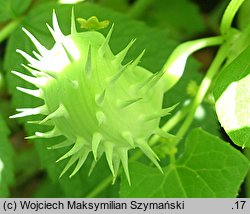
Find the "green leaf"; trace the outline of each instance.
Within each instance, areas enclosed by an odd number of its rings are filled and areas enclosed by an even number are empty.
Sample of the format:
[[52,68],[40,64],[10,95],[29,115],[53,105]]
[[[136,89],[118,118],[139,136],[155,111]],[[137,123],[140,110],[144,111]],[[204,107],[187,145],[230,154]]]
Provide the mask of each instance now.
[[0,11],[0,21],[6,21],[10,19],[14,19],[24,13],[29,6],[31,4],[32,0],[0,0],[0,6],[1,4]]
[[203,19],[199,11],[199,7],[189,0],[164,0],[166,1],[159,0],[155,0],[154,4],[152,4],[150,11],[146,14],[145,19],[149,24],[154,26],[156,25],[162,28],[169,30],[173,36],[178,37],[184,39],[198,33],[202,32],[204,29],[204,24]]
[[237,57],[250,45],[250,27],[248,24],[242,31],[238,31],[234,29],[231,29],[231,32],[228,34],[231,36],[230,41],[230,47],[228,51],[226,65],[227,65],[233,61]]
[[191,132],[186,140],[186,147],[185,152],[181,158],[175,163],[173,163],[164,169],[164,176],[156,169],[137,163],[131,163],[130,166],[131,181],[132,185],[131,187],[127,184],[126,179],[123,174],[121,185],[120,197],[125,197],[177,197],[191,197],[189,198],[200,197],[204,198],[213,197],[236,197],[241,183],[246,175],[249,168],[249,162],[242,154],[227,143],[212,135],[200,129],[196,129]]
[[[143,23],[130,19],[126,16],[107,9],[104,9],[92,4],[83,3],[75,5],[76,18],[80,17],[87,19],[96,14],[100,20],[104,20],[108,19],[111,23],[115,23],[114,30],[110,42],[111,48],[115,54],[123,49],[133,38],[137,38],[136,42],[129,52],[127,58],[124,60],[124,64],[132,59],[136,58],[145,47],[147,49],[142,61],[141,65],[155,72],[160,70],[171,52],[178,43],[170,38],[167,33],[146,27]],[[59,142],[63,139],[53,138],[55,139],[42,140],[40,139],[34,140],[41,162],[42,167],[46,169],[50,179],[59,183],[63,192],[66,197],[83,197],[86,195],[104,179],[110,174],[106,161],[103,159],[96,167],[90,177],[87,176],[91,163],[91,156],[87,162],[75,176],[69,179],[69,172],[58,181],[61,172],[67,161],[66,160],[61,163],[54,163],[66,150],[48,150],[45,148]],[[20,64],[27,62],[21,56],[16,53],[15,49],[21,49],[28,53],[32,53],[35,48],[21,29],[17,29],[9,39],[7,49],[4,65],[7,72],[7,78],[9,90],[12,95],[12,104],[15,108],[26,107],[34,107],[42,104],[41,101],[30,96],[17,91],[16,86],[32,88],[33,86],[21,80],[10,73],[11,69],[26,73]],[[37,37],[40,42],[48,48],[51,48],[54,42],[52,37],[46,27],[46,22],[51,24],[52,15],[52,11],[55,7],[61,29],[67,35],[70,31],[70,26],[71,6],[67,5],[59,5],[51,3],[39,6],[29,13],[22,23],[24,27]],[[118,189],[117,184],[108,187],[108,191],[103,193],[101,197],[117,197]],[[26,124],[25,129],[28,135],[32,135],[36,131],[46,131],[42,127],[32,124]],[[35,119],[39,117],[30,117],[19,120],[23,123],[28,120]],[[107,34],[109,29],[102,29],[103,34]]]
[[9,195],[9,188],[14,182],[14,177],[13,158],[14,152],[8,139],[9,131],[4,121],[0,114],[0,140],[1,138],[0,145],[0,197],[8,197]]
[[249,86],[250,82],[250,60],[249,62],[250,54],[250,46],[245,51],[238,56],[233,62],[223,69],[218,78],[215,84],[214,91],[214,97],[216,101],[216,110],[220,123],[234,143],[240,146],[245,147],[250,147],[250,119],[250,90]]

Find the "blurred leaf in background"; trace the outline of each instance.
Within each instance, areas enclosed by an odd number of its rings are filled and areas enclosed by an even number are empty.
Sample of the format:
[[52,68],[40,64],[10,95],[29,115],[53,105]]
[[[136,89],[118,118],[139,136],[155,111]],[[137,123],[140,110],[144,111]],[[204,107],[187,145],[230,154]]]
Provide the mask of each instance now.
[[30,5],[32,1],[33,0],[0,0],[0,22],[3,21],[7,21],[11,19],[14,19],[18,17],[25,12]]
[[1,115],[0,116],[0,197],[8,197],[10,193],[9,190],[10,186],[14,184],[14,173],[13,160],[14,152],[11,144],[9,140],[8,139],[9,135],[9,131]]
[[199,10],[199,7],[190,0],[163,0],[165,1],[159,0],[155,0],[149,10],[147,14],[145,14],[144,20],[150,25],[159,27],[162,29],[167,29],[173,36],[173,37],[182,39],[187,39],[191,37],[204,31],[205,29],[204,21],[202,15]]

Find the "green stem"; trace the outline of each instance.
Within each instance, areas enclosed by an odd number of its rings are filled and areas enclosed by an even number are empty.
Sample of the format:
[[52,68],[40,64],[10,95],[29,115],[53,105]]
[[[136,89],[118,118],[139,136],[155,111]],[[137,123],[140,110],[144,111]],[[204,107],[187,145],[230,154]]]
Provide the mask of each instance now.
[[[188,106],[183,107],[172,117],[171,118],[167,123],[165,123],[161,129],[166,132],[168,132],[173,128],[186,116],[190,109],[190,105],[186,105]],[[150,145],[154,145],[154,143],[153,142],[156,141],[152,139],[152,141],[151,143],[151,139],[149,143]]]
[[221,45],[224,41],[224,37],[222,36],[215,36],[217,37],[204,38],[186,42],[179,45],[172,53],[165,64],[164,65],[161,70],[163,74],[161,81],[163,82],[165,87],[164,90],[167,91],[176,84],[183,74],[185,67],[187,59],[191,54],[199,50],[210,46],[214,46]]
[[155,0],[137,0],[132,6],[129,12],[128,11],[129,16],[131,16],[133,18],[137,19],[143,16],[146,10],[154,1]]
[[177,133],[177,137],[182,138],[183,138],[186,133],[188,130],[192,122],[196,111],[198,107],[202,102],[210,86],[215,75],[222,65],[222,64],[226,58],[227,55],[226,54],[228,50],[228,46],[227,44],[223,44],[225,45],[221,46],[217,54],[208,71],[202,82],[194,99],[191,105],[191,108],[187,117]]
[[22,20],[22,18],[21,18],[14,20],[9,23],[2,29],[1,28],[0,35],[0,42],[1,42],[7,38],[19,25]]
[[233,20],[235,16],[235,15],[244,1],[245,0],[232,0],[227,7],[223,15],[220,27],[221,34],[224,35],[228,32],[231,27]]

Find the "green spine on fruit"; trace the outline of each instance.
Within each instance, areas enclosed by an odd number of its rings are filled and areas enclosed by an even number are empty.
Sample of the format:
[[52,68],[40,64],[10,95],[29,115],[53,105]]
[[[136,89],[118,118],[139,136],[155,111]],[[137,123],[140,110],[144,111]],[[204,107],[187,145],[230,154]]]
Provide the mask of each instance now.
[[134,41],[133,39],[119,54],[114,55],[109,46],[109,41],[111,37],[113,25],[106,37],[97,31],[77,32],[74,15],[72,11],[71,33],[66,36],[61,32],[54,10],[53,15],[53,29],[47,25],[55,41],[54,47],[50,50],[41,45],[35,37],[25,29],[24,31],[35,45],[38,52],[34,52],[35,58],[20,50],[16,50],[29,62],[28,66],[22,65],[32,74],[29,76],[12,70],[15,75],[38,87],[34,90],[17,87],[17,89],[25,93],[44,100],[44,105],[34,108],[16,109],[19,113],[10,117],[15,118],[39,114],[45,115],[44,119],[38,123],[42,125],[51,124],[53,128],[47,133],[36,132],[33,136],[27,138],[50,138],[63,135],[67,140],[55,145],[49,149],[56,149],[69,146],[69,151],[57,161],[70,158],[61,175],[62,175],[76,162],[76,166],[70,176],[75,175],[91,152],[95,162],[104,154],[115,179],[121,162],[129,184],[130,180],[128,165],[128,150],[136,148],[140,148],[147,157],[161,170],[157,156],[148,144],[148,140],[154,133],[163,137],[169,137],[159,127],[160,118],[168,114],[173,108],[162,109],[162,103],[164,91],[163,81],[159,81],[163,74],[159,72],[155,74],[138,65],[143,55],[144,51],[133,61],[124,65],[123,60]]

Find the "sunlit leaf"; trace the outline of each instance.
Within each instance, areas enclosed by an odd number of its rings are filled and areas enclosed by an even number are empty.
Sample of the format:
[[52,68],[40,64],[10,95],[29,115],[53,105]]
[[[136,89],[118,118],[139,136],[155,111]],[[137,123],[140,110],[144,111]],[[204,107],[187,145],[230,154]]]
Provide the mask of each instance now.
[[216,102],[216,110],[220,123],[234,143],[240,146],[245,147],[250,147],[250,90],[249,86],[250,82],[250,60],[249,62],[250,54],[250,47],[249,47],[230,64],[222,70],[216,82],[214,89],[214,95]]

